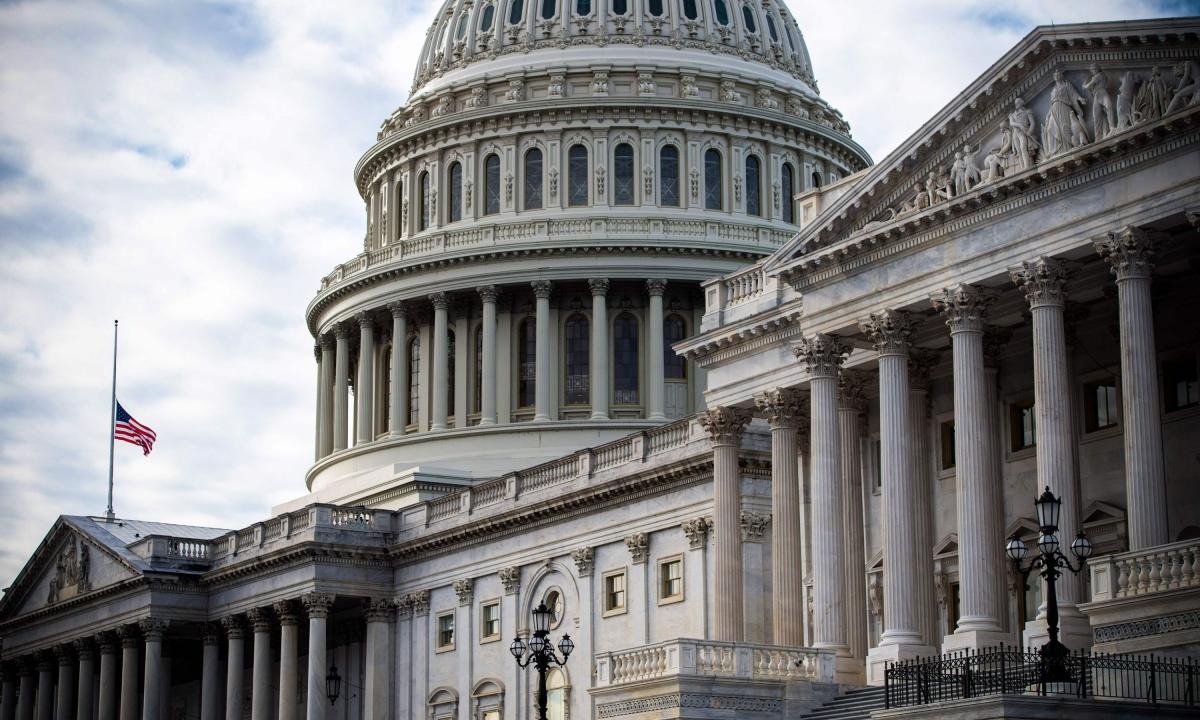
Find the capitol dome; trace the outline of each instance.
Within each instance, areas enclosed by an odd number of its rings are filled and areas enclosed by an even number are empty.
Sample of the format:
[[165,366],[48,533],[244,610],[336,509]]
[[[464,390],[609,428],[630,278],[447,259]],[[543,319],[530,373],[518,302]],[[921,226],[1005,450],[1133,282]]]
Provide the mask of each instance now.
[[837,111],[819,97],[800,31],[783,3],[769,0],[449,0],[431,25],[408,101],[389,116],[354,171],[367,218],[361,251],[326,275],[306,315],[319,347],[315,462],[307,475],[308,486],[320,501],[398,506],[419,497],[419,489],[467,483],[563,456],[704,409],[702,370],[672,352],[671,345],[697,333],[705,311],[700,282],[747,266],[782,246],[798,230],[798,196],[863,169],[870,161]]

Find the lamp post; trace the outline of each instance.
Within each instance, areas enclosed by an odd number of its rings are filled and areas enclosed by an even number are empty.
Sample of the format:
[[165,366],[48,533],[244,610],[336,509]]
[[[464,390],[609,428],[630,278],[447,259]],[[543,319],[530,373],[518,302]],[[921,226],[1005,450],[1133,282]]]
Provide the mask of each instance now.
[[1060,543],[1057,535],[1061,502],[1048,487],[1034,502],[1039,524],[1038,555],[1032,559],[1027,567],[1022,567],[1022,562],[1028,553],[1028,548],[1016,533],[1007,542],[1005,550],[1017,571],[1026,578],[1033,570],[1041,568],[1040,576],[1045,580],[1047,591],[1046,603],[1048,640],[1039,650],[1041,661],[1041,682],[1068,682],[1072,679],[1064,661],[1070,651],[1059,641],[1059,617],[1055,583],[1065,569],[1075,574],[1080,573],[1093,551],[1092,543],[1081,529],[1070,545],[1071,552],[1079,561],[1078,567],[1073,566],[1069,558],[1060,551]]
[[547,720],[547,700],[546,677],[551,665],[564,666],[575,645],[568,635],[564,634],[559,644],[560,659],[548,637],[552,611],[542,601],[532,612],[534,629],[527,646],[519,637],[515,638],[509,648],[519,667],[525,668],[532,664],[538,672],[538,686],[537,699],[539,720]]

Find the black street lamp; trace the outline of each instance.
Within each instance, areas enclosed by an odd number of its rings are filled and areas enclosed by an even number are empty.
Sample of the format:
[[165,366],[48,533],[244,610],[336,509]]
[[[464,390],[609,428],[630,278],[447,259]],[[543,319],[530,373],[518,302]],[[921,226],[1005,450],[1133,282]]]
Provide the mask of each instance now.
[[1081,572],[1093,551],[1092,543],[1081,530],[1070,544],[1071,553],[1079,560],[1079,567],[1073,566],[1069,558],[1059,550],[1060,544],[1057,534],[1062,501],[1047,488],[1035,501],[1040,533],[1038,540],[1039,555],[1033,558],[1026,568],[1021,563],[1028,553],[1028,548],[1016,533],[1007,542],[1005,550],[1017,571],[1026,578],[1034,569],[1041,568],[1040,576],[1046,581],[1047,595],[1047,627],[1049,639],[1039,650],[1041,661],[1041,683],[1073,681],[1064,661],[1070,652],[1059,640],[1059,617],[1056,590],[1056,583],[1064,568],[1075,574]]
[[547,700],[546,677],[551,665],[564,666],[575,645],[567,634],[563,635],[558,647],[562,655],[561,660],[548,638],[552,611],[542,602],[532,612],[534,629],[527,646],[518,636],[509,647],[519,667],[525,668],[533,663],[538,673],[538,686],[537,699],[539,720],[547,720]]
[[337,669],[336,664],[332,664],[326,676],[326,693],[331,705],[335,705],[340,693],[342,679]]

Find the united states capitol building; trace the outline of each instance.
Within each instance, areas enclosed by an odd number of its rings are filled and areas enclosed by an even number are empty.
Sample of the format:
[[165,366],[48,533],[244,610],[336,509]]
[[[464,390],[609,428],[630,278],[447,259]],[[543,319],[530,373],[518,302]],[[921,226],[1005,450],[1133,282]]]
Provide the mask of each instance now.
[[[1063,639],[1071,649],[1200,656],[1200,323],[1200,18],[1037,27],[888,156],[875,162],[852,138],[849,121],[822,98],[797,20],[780,0],[446,0],[427,34],[408,101],[388,117],[353,172],[366,211],[364,239],[343,238],[347,259],[324,277],[304,316],[315,340],[314,457],[302,494],[247,528],[217,529],[120,518],[61,516],[0,601],[1,720],[532,720],[536,675],[515,666],[508,643],[529,633],[531,608],[544,601],[553,611],[551,637],[569,633],[577,649],[548,679],[550,720],[685,718],[794,720],[856,686],[881,684],[889,661],[1000,644],[1038,644],[1047,632],[1042,584],[1014,572],[1003,553],[1006,537],[1037,541],[1032,499],[1045,486],[1062,497],[1062,536],[1085,530],[1097,549],[1086,570],[1057,584]],[[337,700],[328,699],[331,669],[343,679]]]

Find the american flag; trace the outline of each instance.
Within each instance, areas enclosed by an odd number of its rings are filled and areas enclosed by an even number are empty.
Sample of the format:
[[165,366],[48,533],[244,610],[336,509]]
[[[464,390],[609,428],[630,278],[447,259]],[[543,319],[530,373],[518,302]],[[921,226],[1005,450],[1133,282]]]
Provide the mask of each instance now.
[[150,428],[137,421],[117,402],[114,432],[115,439],[124,441],[141,447],[145,456],[151,452],[157,434]]

